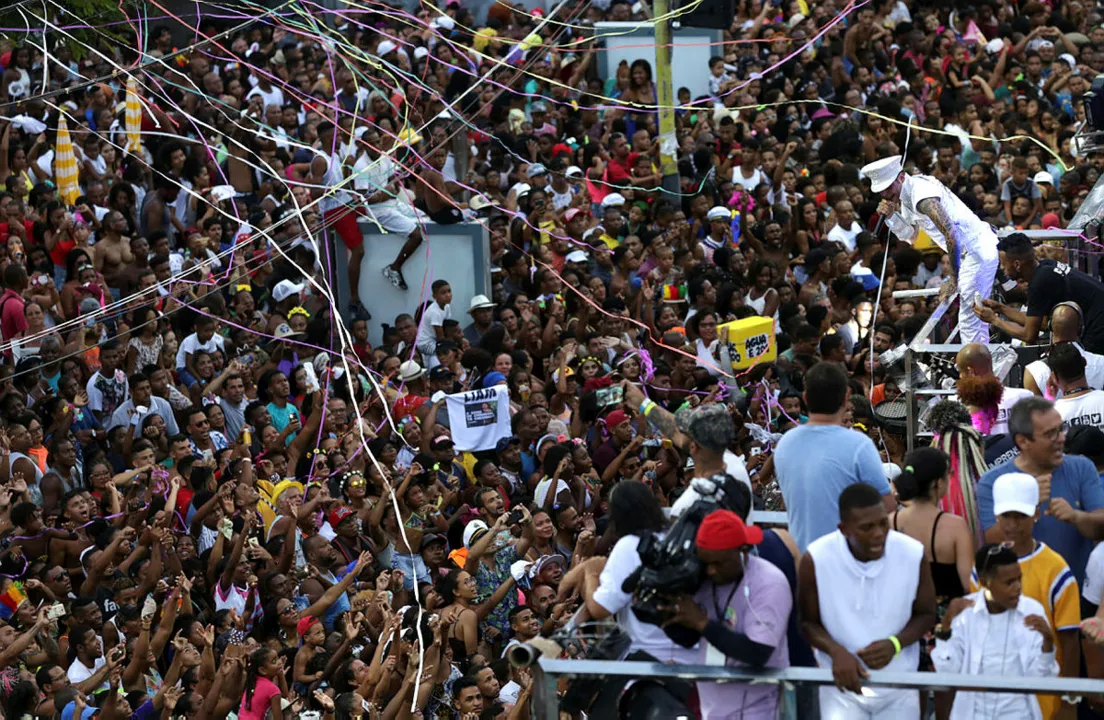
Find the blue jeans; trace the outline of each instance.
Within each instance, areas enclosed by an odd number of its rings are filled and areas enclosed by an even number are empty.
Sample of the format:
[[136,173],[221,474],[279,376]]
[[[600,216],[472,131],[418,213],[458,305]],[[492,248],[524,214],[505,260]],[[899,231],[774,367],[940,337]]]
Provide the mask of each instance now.
[[419,582],[431,582],[430,572],[419,554],[409,555],[396,552],[392,556],[391,569],[403,570],[404,576],[404,588],[409,591],[414,589],[415,579]]

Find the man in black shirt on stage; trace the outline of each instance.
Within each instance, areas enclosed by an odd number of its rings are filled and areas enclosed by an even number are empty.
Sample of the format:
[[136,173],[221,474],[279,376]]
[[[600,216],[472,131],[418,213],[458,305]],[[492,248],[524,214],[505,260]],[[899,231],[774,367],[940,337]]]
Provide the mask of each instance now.
[[1047,259],[1037,260],[1030,239],[1022,233],[1014,233],[1002,239],[999,245],[1002,269],[1009,278],[1028,281],[1027,313],[994,301],[984,300],[984,307],[975,307],[975,313],[984,321],[1029,345],[1036,344],[1043,319],[1048,316],[1056,305],[1062,302],[1075,302],[1082,316],[1082,345],[1091,352],[1104,354],[1104,283],[1066,264]]

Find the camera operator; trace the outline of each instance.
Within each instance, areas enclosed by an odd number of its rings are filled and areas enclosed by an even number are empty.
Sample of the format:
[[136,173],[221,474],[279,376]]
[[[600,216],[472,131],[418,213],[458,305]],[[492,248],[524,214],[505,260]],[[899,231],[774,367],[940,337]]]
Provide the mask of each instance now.
[[[746,525],[737,513],[720,508],[705,516],[696,534],[697,555],[704,567],[706,578],[693,597],[685,595],[663,608],[673,616],[664,626],[679,625],[702,635],[710,643],[698,662],[714,664],[722,659],[716,652],[722,654],[726,665],[781,668],[789,666],[787,631],[793,600],[790,586],[784,573],[768,561],[749,554],[751,547],[763,542],[764,534],[758,527]],[[778,711],[778,690],[776,685],[701,682],[698,686],[702,717],[711,720],[777,717]]]
[[615,614],[619,627],[632,639],[628,652],[643,651],[662,662],[694,663],[700,659],[700,653],[696,642],[690,647],[684,647],[673,641],[660,626],[640,621],[631,608],[633,594],[624,590],[625,581],[642,565],[638,547],[644,535],[663,532],[667,526],[664,515],[651,489],[639,481],[623,480],[614,487],[609,500],[609,513],[612,532],[618,537],[607,558],[595,557],[574,568],[561,582],[560,595],[565,598],[575,586],[580,588],[585,604],[582,613],[597,621]]
[[[593,619],[601,619],[617,613],[620,625],[632,639],[630,651],[643,650],[662,662],[700,662],[699,640],[696,633],[676,626],[665,631],[658,626],[640,621],[630,607],[633,594],[624,590],[625,581],[641,567],[638,547],[642,536],[651,533],[661,534],[667,525],[653,492],[640,482],[621,481],[610,496],[610,514],[613,531],[619,538],[606,559],[595,558],[580,565],[567,576],[561,586],[561,596],[581,584],[586,614]],[[708,479],[725,473],[725,452],[735,439],[735,428],[726,406],[718,404],[683,409],[675,416],[646,399],[639,389],[630,384],[625,384],[625,399],[628,404],[639,403],[645,416],[664,436],[676,439],[676,445],[686,447],[694,462],[694,477]],[[689,489],[684,495],[695,496]]]

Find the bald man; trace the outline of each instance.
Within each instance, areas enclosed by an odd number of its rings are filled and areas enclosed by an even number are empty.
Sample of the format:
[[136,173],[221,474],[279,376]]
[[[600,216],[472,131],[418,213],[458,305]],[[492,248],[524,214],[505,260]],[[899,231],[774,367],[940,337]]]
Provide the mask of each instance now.
[[[1086,362],[1085,374],[1088,385],[1094,389],[1104,389],[1104,355],[1086,351],[1079,341],[1081,330],[1081,314],[1074,303],[1061,303],[1054,308],[1050,318],[1051,346],[1064,342],[1071,342],[1080,351]],[[1051,371],[1045,358],[1026,365],[1024,375],[1024,388],[1039,396],[1052,400],[1058,399],[1051,397],[1046,388]],[[1063,396],[1060,390],[1057,397]]]
[[[982,378],[994,375],[992,367],[992,357],[987,347],[979,343],[971,343],[962,347],[956,357],[956,365],[960,378],[969,377],[975,377]],[[1020,400],[1032,396],[1030,391],[1022,389],[1005,387],[1000,401],[998,405],[998,412],[996,420],[991,426],[990,435],[1006,434],[1008,430],[1008,417],[1012,407]]]

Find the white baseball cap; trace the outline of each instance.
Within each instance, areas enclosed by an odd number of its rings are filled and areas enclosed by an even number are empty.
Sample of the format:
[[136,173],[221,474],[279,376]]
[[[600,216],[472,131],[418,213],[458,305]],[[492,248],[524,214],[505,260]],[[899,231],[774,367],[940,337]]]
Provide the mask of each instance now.
[[1036,184],[1043,183],[1054,184],[1054,179],[1052,174],[1046,171],[1040,171],[1033,176],[1033,180]]
[[565,255],[565,262],[572,263],[584,263],[588,262],[588,258],[585,252],[581,250],[575,250]]
[[416,62],[429,55],[429,50],[423,46],[419,46],[414,49],[413,54],[413,58]]
[[397,44],[389,40],[382,40],[377,47],[376,56],[382,57],[397,49]]
[[583,177],[583,172],[581,168],[577,166],[569,166],[565,172],[565,177]]
[[272,293],[273,299],[277,302],[281,302],[291,296],[300,294],[305,289],[305,284],[301,283],[297,284],[287,280],[282,280],[276,284]]
[[1037,480],[1032,476],[1025,473],[1013,472],[1001,475],[995,481],[992,489],[995,517],[1010,512],[1016,512],[1029,516],[1034,516],[1039,502],[1039,488]]
[[601,201],[601,205],[603,208],[620,207],[626,203],[624,196],[619,193],[610,193]]

